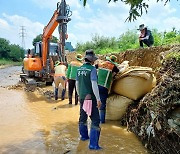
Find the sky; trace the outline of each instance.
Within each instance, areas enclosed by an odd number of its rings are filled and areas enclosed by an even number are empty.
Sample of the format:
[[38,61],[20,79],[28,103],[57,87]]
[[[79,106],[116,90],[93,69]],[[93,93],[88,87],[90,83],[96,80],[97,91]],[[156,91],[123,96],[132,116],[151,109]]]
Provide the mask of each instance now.
[[[137,29],[139,25],[143,23],[150,29],[156,28],[160,32],[166,31],[170,31],[174,27],[178,30],[180,30],[180,1],[173,0],[165,6],[163,2],[156,3],[156,0],[146,0],[149,5],[148,14],[145,13],[137,20],[133,22],[124,22],[128,16],[129,9],[129,5],[125,5],[122,1],[108,3],[108,0],[88,0],[86,7],[83,7],[82,1],[78,0],[66,0],[66,3],[70,6],[72,13],[71,20],[68,24],[68,42],[71,42],[74,47],[75,47],[77,43],[83,43],[91,40],[94,35],[97,34],[101,36],[114,37],[118,38],[122,34],[128,30]],[[25,44],[25,48],[32,48],[32,42],[35,37],[43,32],[43,28],[47,25],[53,14],[56,9],[56,7],[58,0],[0,0],[0,38],[4,38],[10,41],[11,44],[17,44],[22,46],[22,27],[23,25],[25,35],[24,40]],[[59,38],[59,37],[57,28],[52,35]]]

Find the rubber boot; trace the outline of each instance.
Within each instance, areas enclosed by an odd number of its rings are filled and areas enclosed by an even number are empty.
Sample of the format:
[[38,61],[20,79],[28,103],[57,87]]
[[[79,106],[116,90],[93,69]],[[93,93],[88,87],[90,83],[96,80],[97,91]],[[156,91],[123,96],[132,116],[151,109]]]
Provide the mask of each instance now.
[[104,110],[100,110],[100,121],[101,123],[105,123],[105,121],[106,111]]
[[89,149],[94,150],[100,150],[103,149],[99,146],[98,141],[99,143],[100,131],[100,130],[96,128],[91,128],[90,134],[90,138]]
[[88,140],[89,139],[88,132],[87,125],[83,124],[79,124],[79,130],[81,137],[80,139],[83,141]]
[[65,92],[66,92],[64,88],[62,91],[61,100],[64,100],[65,98]]
[[59,99],[58,98],[58,88],[55,88],[55,100]]

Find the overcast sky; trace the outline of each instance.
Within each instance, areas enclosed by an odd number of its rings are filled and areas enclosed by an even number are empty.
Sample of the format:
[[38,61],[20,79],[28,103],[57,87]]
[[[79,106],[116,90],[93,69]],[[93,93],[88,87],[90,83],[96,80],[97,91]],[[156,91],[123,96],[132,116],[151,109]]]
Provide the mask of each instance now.
[[[84,8],[81,0],[66,0],[66,3],[70,5],[72,12],[71,20],[68,24],[68,33],[69,37],[67,41],[72,42],[74,48],[77,42],[84,42],[90,40],[94,34],[98,34],[104,36],[117,37],[128,30],[136,29],[139,25],[143,23],[148,26],[148,29],[157,28],[159,32],[166,30],[167,31],[171,30],[173,26],[178,30],[180,30],[180,1],[173,0],[165,6],[164,6],[162,2],[156,3],[156,0],[147,1],[149,5],[148,14],[145,14],[135,22],[125,22],[125,20],[128,16],[129,6],[121,2],[112,2],[108,4],[108,0],[88,0],[87,6]],[[43,28],[49,21],[55,11],[58,0],[0,0],[0,37],[4,38],[9,40],[11,44],[18,44],[21,46],[22,42],[22,38],[20,36],[21,30],[21,26],[24,26],[25,32],[25,48],[32,48],[32,41],[37,35],[42,34]],[[52,34],[58,38],[58,32],[57,30]]]

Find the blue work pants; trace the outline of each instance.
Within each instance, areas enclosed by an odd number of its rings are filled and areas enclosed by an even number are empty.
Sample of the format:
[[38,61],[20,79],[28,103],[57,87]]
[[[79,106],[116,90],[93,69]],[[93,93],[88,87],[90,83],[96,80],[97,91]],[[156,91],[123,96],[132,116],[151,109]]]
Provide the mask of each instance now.
[[[96,100],[92,100],[92,112],[90,117],[91,121],[91,129],[92,127],[95,128],[99,128],[100,120],[98,107],[97,109],[97,102]],[[87,123],[87,119],[88,117],[86,113],[83,109],[82,106],[83,108],[84,99],[81,99],[80,102],[80,113],[79,124],[85,124]]]
[[102,86],[98,85],[99,90],[100,98],[102,104],[101,105],[100,110],[106,110],[106,103],[108,96],[108,89]]

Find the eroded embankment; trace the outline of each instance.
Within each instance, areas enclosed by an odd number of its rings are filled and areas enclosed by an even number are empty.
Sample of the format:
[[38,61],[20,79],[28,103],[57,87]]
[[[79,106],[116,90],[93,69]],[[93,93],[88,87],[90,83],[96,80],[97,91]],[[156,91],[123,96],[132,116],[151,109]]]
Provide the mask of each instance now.
[[180,95],[180,61],[173,59],[169,59],[163,63],[163,65],[159,71],[160,75],[161,75],[161,79],[157,86],[151,92],[144,96],[144,98],[134,104],[130,105],[127,111],[125,116],[122,121],[122,124],[126,124],[129,130],[135,133],[142,141],[144,145],[148,147],[153,153],[174,153],[174,154],[178,153],[180,149],[179,145],[180,141],[180,99],[179,101]]
[[[134,59],[130,58],[128,53],[124,53],[124,57],[129,57],[122,60],[133,60],[130,64],[134,64],[148,67],[152,67],[156,72],[156,77],[157,75],[158,81],[157,86],[149,93],[145,95],[142,99],[135,102],[128,107],[126,114],[122,119],[121,122],[123,125],[127,125],[128,129],[133,132],[141,139],[143,144],[149,149],[150,149],[152,153],[173,153],[175,154],[180,152],[180,146],[179,148],[180,138],[180,86],[180,62],[177,58],[172,58],[164,60],[162,65],[160,59],[164,57],[168,53],[175,51],[179,54],[180,50],[180,46],[176,46],[167,50],[160,47],[157,51],[153,49],[148,51],[148,49],[144,51],[144,52],[147,57],[141,58],[138,60],[137,56],[141,50],[139,50],[137,54],[133,52]],[[165,51],[165,53],[159,52],[161,51]],[[146,58],[149,57],[149,59]]]

